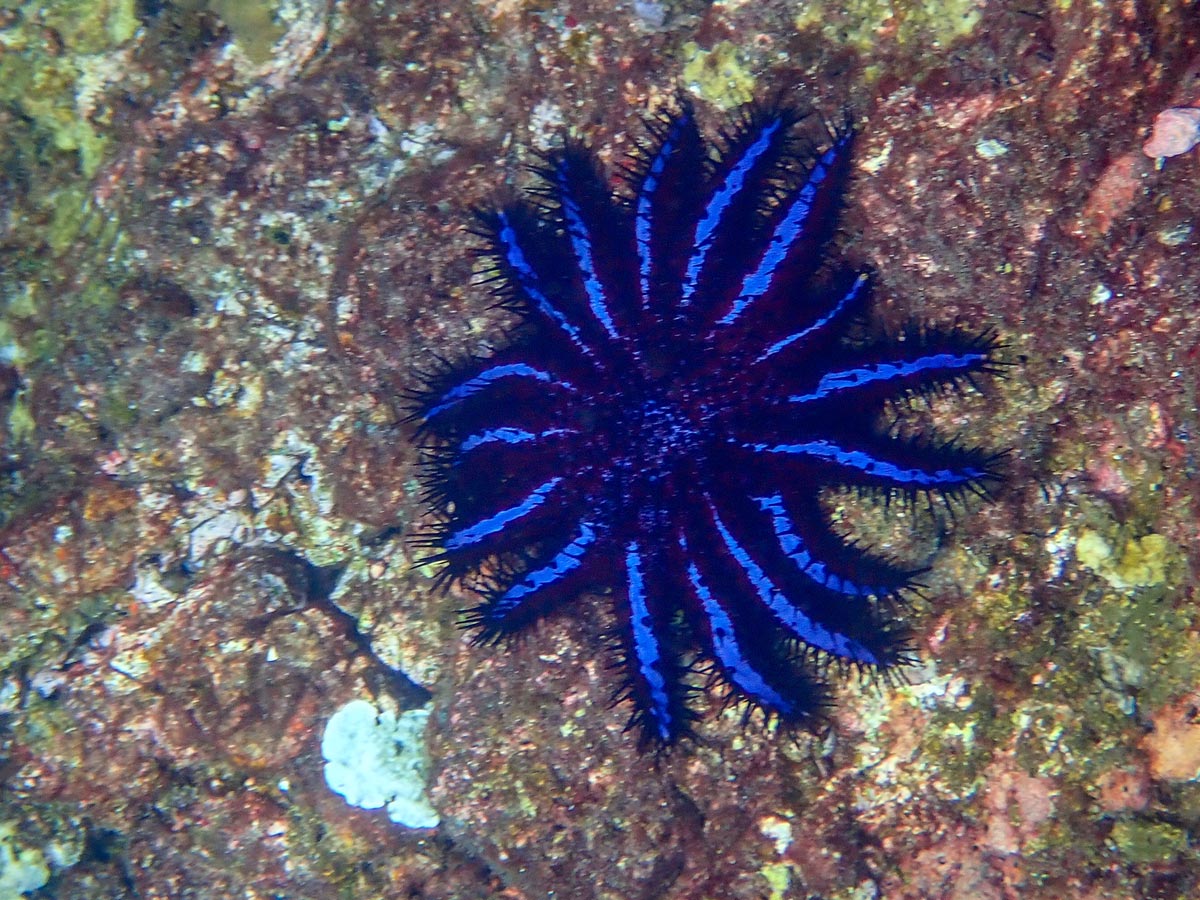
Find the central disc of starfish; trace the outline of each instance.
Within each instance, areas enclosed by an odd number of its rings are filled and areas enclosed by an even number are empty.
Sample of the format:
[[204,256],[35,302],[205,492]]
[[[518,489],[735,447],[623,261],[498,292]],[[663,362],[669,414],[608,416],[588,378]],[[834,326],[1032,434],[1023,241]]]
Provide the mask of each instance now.
[[680,460],[688,458],[696,449],[699,437],[697,429],[684,410],[665,396],[652,394],[643,403],[637,415],[632,444],[641,459],[641,475],[649,481],[657,481],[672,474]]

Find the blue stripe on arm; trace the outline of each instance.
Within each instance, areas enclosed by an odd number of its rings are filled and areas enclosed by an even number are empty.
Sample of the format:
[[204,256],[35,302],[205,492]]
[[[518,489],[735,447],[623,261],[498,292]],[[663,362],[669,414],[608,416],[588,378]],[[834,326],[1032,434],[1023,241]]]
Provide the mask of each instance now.
[[804,185],[790,204],[785,215],[775,226],[767,249],[755,270],[744,279],[739,296],[728,313],[717,324],[723,326],[731,325],[750,305],[767,291],[778,267],[788,256],[796,240],[804,234],[804,227],[809,217],[818,188],[827,177],[834,159],[845,148],[846,138],[825,151],[814,166]]
[[[731,618],[704,583],[694,561],[688,560],[688,577],[695,595],[700,601],[707,619],[714,655],[723,668],[730,681],[747,695],[784,715],[794,715],[796,711],[795,705],[784,697],[764,679],[747,658],[738,641]],[[686,553],[686,543],[681,536],[680,543]]]
[[782,550],[808,578],[825,588],[849,597],[863,597],[888,593],[879,588],[859,585],[849,579],[831,572],[825,564],[817,560],[796,531],[796,527],[784,508],[782,495],[775,494],[768,497],[754,498],[760,509],[771,516],[773,529]]
[[845,449],[825,439],[791,444],[742,444],[744,448],[757,452],[803,456],[824,461],[874,477],[897,487],[920,490],[953,488],[978,482],[987,478],[988,474],[985,470],[972,466],[955,469],[943,468],[928,470],[903,466],[880,458],[864,450]]
[[[544,438],[576,432],[572,429],[552,428],[536,434],[520,428],[512,427],[499,427],[471,435],[463,441],[459,448],[459,454],[465,454],[481,446],[496,443],[513,445],[536,441]],[[456,465],[461,462],[461,458],[456,457],[454,461]]]
[[458,530],[447,538],[444,544],[446,551],[454,551],[480,542],[503,531],[509,524],[526,516],[542,505],[553,490],[564,480],[560,477],[554,477],[537,487],[526,497],[518,503],[483,519],[471,526]]
[[563,312],[553,305],[540,286],[540,278],[523,251],[509,215],[502,211],[498,216],[500,225],[497,236],[497,240],[503,251],[503,257],[515,274],[519,285],[540,311],[554,322],[583,354],[590,357],[593,353],[592,348],[585,343],[578,327],[571,323]]
[[639,673],[649,690],[650,707],[648,711],[659,740],[667,744],[672,738],[672,718],[666,680],[658,668],[662,661],[662,652],[647,603],[640,551],[637,542],[630,542],[626,548],[626,562],[631,621],[633,632],[633,647]]
[[807,394],[789,396],[789,402],[801,404],[825,399],[833,395],[889,381],[919,378],[923,376],[943,379],[953,377],[953,373],[978,369],[988,361],[988,354],[978,351],[961,353],[937,353],[899,362],[881,362],[827,374],[820,381],[815,390]]
[[529,378],[543,383],[552,384],[570,391],[574,391],[574,387],[571,383],[559,380],[548,372],[523,363],[510,363],[497,365],[482,371],[444,393],[437,404],[423,416],[428,420],[474,395],[479,393],[498,381],[507,378]]
[[688,263],[683,286],[682,301],[685,306],[690,302],[722,218],[743,188],[747,177],[756,164],[771,146],[774,137],[784,125],[782,118],[776,117],[764,126],[759,135],[727,174],[722,183],[710,200],[697,227],[695,239],[695,249]]
[[685,112],[672,123],[668,132],[651,162],[636,198],[635,229],[636,244],[639,261],[639,274],[642,305],[644,309],[648,307],[650,295],[650,278],[654,260],[651,247],[653,220],[654,198],[668,161],[675,152],[683,128],[690,123],[690,114]]
[[808,326],[777,341],[765,350],[754,362],[760,363],[797,342],[802,341],[824,328],[853,306],[864,290],[868,282],[868,277],[861,273],[850,288],[839,300],[829,312]]
[[544,566],[524,573],[520,580],[505,591],[489,606],[488,619],[498,619],[508,616],[534,597],[541,590],[561,582],[572,572],[582,565],[584,555],[597,539],[597,532],[594,525],[584,521],[579,524],[578,534]]
[[878,665],[878,657],[868,648],[857,641],[817,623],[798,609],[778,588],[727,528],[709,499],[708,504],[715,525],[728,551],[754,589],[762,603],[793,636],[812,646],[846,659]]
[[569,182],[567,166],[567,160],[559,162],[557,173],[557,184],[560,192],[567,233],[581,273],[585,292],[593,314],[611,338],[615,340],[619,337],[609,309],[604,288],[596,271],[592,240]]

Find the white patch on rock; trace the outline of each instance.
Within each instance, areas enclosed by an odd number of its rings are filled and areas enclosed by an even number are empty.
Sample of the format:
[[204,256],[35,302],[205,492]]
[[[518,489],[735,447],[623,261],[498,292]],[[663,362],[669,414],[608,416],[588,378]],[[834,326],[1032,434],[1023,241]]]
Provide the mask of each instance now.
[[16,829],[12,823],[2,823],[0,827],[0,897],[14,899],[42,888],[49,882],[50,871],[43,852],[38,849],[24,846],[18,841]]
[[424,737],[429,711],[428,707],[403,712],[399,717],[364,700],[354,700],[339,709],[327,723],[322,742],[322,755],[326,761],[325,776],[328,785],[351,805],[366,809],[386,808],[392,821],[410,828],[428,828],[438,826],[440,819],[424,794],[428,765]]

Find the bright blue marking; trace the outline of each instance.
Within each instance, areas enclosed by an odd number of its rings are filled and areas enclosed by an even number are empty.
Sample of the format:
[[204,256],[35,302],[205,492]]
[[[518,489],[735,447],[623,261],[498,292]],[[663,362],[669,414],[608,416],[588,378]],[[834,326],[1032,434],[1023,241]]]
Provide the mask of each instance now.
[[445,540],[445,549],[450,551],[474,544],[502,531],[507,525],[527,515],[543,504],[553,489],[564,480],[560,477],[554,477],[533,490],[528,496],[514,506],[501,510],[471,526],[458,531]]
[[568,235],[579,266],[590,309],[612,339],[618,339],[618,334],[608,308],[603,286],[596,272],[591,238],[578,205],[570,190],[564,163],[558,169],[558,183],[562,198],[562,207],[565,215]]
[[[700,599],[707,619],[715,656],[727,671],[730,681],[739,687],[742,691],[786,715],[794,713],[794,706],[769,684],[745,657],[738,643],[730,617],[701,579],[700,574],[694,562],[688,559],[688,577],[696,596]],[[687,548],[686,541],[681,535],[679,544],[686,554]]]
[[544,567],[525,573],[523,580],[513,586],[497,599],[490,611],[491,615],[506,615],[514,610],[529,597],[540,590],[557,582],[582,564],[582,556],[598,537],[595,528],[587,522],[580,522],[579,534]]
[[571,324],[562,312],[553,305],[539,287],[537,274],[525,256],[518,242],[515,230],[512,226],[506,213],[500,212],[499,219],[501,226],[498,237],[500,242],[505,248],[505,259],[516,274],[521,286],[541,311],[555,322],[568,336],[581,352],[588,356],[592,356],[592,349],[584,343],[577,327]]
[[652,229],[653,197],[659,185],[659,181],[670,157],[676,151],[676,141],[681,130],[690,120],[690,116],[684,113],[672,126],[651,163],[638,194],[635,221],[635,229],[640,275],[641,297],[643,308],[647,307],[650,294],[650,278],[653,261],[650,248]]
[[803,443],[774,445],[760,444],[743,444],[745,448],[758,452],[808,456],[832,462],[838,465],[902,485],[923,488],[943,488],[978,481],[986,477],[986,472],[971,466],[960,470],[942,469],[931,471],[902,467],[890,462],[878,459],[865,451],[844,449],[828,441],[812,441]]
[[670,708],[665,678],[656,667],[662,659],[659,643],[654,630],[654,623],[648,608],[641,565],[641,558],[637,542],[630,542],[626,548],[626,565],[628,574],[629,594],[635,653],[641,675],[649,687],[654,723],[663,742],[670,740]]
[[475,434],[465,439],[459,449],[460,454],[465,454],[483,445],[499,442],[510,444],[518,444],[567,433],[575,433],[571,430],[558,428],[546,430],[537,434],[515,427],[500,427]]
[[684,305],[689,304],[713,241],[714,235],[730,205],[743,188],[745,179],[758,161],[767,151],[771,145],[773,137],[783,125],[783,119],[777,118],[764,127],[761,133],[727,175],[719,189],[710,200],[696,231],[693,254],[689,260],[683,288],[682,301]]
[[861,597],[883,593],[877,589],[861,586],[828,571],[824,563],[817,561],[796,532],[795,525],[784,509],[782,495],[776,494],[769,497],[754,498],[761,509],[771,515],[773,528],[783,551],[807,577],[826,588],[845,595]]
[[574,386],[568,382],[560,381],[548,372],[522,363],[501,364],[487,369],[448,391],[441,397],[440,402],[425,415],[426,420],[431,419],[445,410],[482,391],[498,380],[509,377],[531,378],[546,383],[554,384],[569,391],[574,391]]
[[755,364],[762,362],[794,343],[805,339],[823,328],[835,319],[853,303],[868,282],[867,275],[860,274],[849,290],[828,313],[810,325],[774,343],[755,360]]
[[802,395],[793,395],[788,398],[791,403],[805,403],[824,399],[833,394],[862,387],[868,384],[906,378],[930,371],[946,372],[974,368],[986,361],[986,354],[974,352],[962,354],[938,353],[898,363],[879,363],[827,374],[820,381],[815,391]]
[[717,529],[727,549],[752,584],[761,601],[790,632],[805,643],[841,657],[877,665],[878,659],[873,652],[860,643],[816,622],[800,611],[778,589],[763,570],[737,541],[721,520],[710,499],[708,505]]
[[730,311],[717,324],[723,326],[732,325],[747,307],[767,291],[778,267],[785,259],[797,239],[802,236],[818,188],[828,175],[832,162],[844,144],[840,142],[830,147],[818,160],[807,178],[806,182],[789,207],[783,219],[776,225],[765,253],[757,268],[744,279],[739,297],[735,301]]

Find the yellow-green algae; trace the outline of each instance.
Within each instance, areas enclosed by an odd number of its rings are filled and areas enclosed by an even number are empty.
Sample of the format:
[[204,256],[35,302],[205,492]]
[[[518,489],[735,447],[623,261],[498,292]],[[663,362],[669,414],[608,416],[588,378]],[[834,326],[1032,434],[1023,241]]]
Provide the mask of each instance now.
[[278,0],[176,0],[175,4],[179,9],[197,11],[207,10],[217,15],[226,26],[237,45],[252,62],[260,64],[269,61],[274,44],[285,33],[285,27],[277,20]]
[[[7,304],[0,312],[0,352],[27,375],[29,367],[54,358],[61,344],[63,322],[89,320],[96,308],[111,309],[116,299],[111,281],[102,277],[82,279],[83,290],[63,297],[64,271],[56,257],[74,253],[69,270],[77,271],[90,259],[111,259],[119,242],[119,229],[89,204],[89,181],[103,160],[110,143],[104,106],[92,100],[106,83],[120,76],[125,56],[139,27],[135,0],[59,0],[41,3],[0,0],[0,7],[13,12],[11,23],[0,31],[0,100],[23,116],[29,127],[12,129],[0,137],[0,163],[26,191],[10,212],[24,248],[9,259],[3,275]],[[33,419],[20,396],[8,415],[12,438],[19,443],[30,439]],[[75,252],[82,240],[87,246],[82,256]]]
[[[37,382],[44,372],[60,378],[60,355],[66,345],[84,343],[90,336],[102,334],[119,304],[120,287],[128,280],[124,235],[116,220],[98,212],[88,199],[87,181],[74,164],[63,166],[65,155],[52,151],[57,160],[42,158],[34,168],[33,189],[14,205],[13,218],[18,224],[16,232],[23,240],[0,274],[0,358],[20,371],[24,383],[5,412],[9,450],[30,453],[29,462],[40,458],[42,473],[63,467],[59,474],[4,487],[19,490],[17,495],[0,488],[0,522],[9,520],[18,509],[33,506],[34,494],[54,494],[75,478],[72,448],[94,443],[98,428],[119,431],[131,416],[127,402],[109,389],[90,412],[78,406],[62,412],[55,424],[64,440],[44,441],[38,433],[38,418],[30,404]],[[0,164],[14,161],[12,146],[0,147]]]
[[16,2],[9,0],[0,6],[16,12],[16,24],[0,31],[0,102],[13,105],[32,123],[31,143],[43,133],[57,150],[77,154],[80,173],[90,177],[97,169],[109,141],[80,108],[97,69],[107,64],[105,58],[132,38],[140,24],[136,14],[136,0],[58,0],[54,2]]
[[7,424],[12,441],[16,445],[28,444],[34,436],[36,425],[28,404],[27,391],[19,391],[14,400],[7,417]]
[[753,99],[755,91],[755,78],[742,60],[737,47],[729,42],[720,42],[710,50],[704,50],[692,41],[682,47],[683,62],[682,79],[684,84],[714,105],[726,109],[746,103]]
[[930,49],[944,49],[956,40],[970,35],[979,24],[981,5],[975,0],[910,0],[852,0],[848,2],[830,3],[823,0],[812,0],[803,4],[794,21],[797,29],[819,27],[824,37],[832,43],[845,45],[864,52],[872,50],[885,41],[893,41],[902,47],[917,44]]
[[1076,557],[1081,565],[1094,571],[1119,590],[1160,585],[1165,581],[1167,564],[1176,551],[1162,534],[1149,534],[1139,538],[1128,537],[1115,549],[1097,530],[1086,528],[1080,532],[1076,545]]
[[791,884],[791,878],[792,866],[786,863],[777,861],[766,864],[760,871],[770,890],[770,900],[784,900],[788,895]]
[[[99,98],[107,85],[126,77],[126,58],[143,23],[137,16],[137,0],[0,0],[0,8],[13,11],[12,23],[0,30],[0,102],[9,105],[29,122],[29,128],[12,129],[0,137],[0,164],[19,183],[28,184],[28,192],[11,215],[30,232],[27,279],[11,261],[6,276],[24,284],[53,286],[58,279],[53,262],[37,258],[42,243],[55,255],[67,253],[86,240],[89,255],[96,260],[114,259],[121,238],[117,223],[97,214],[89,199],[91,182],[110,147],[108,112]],[[234,41],[253,62],[264,62],[285,28],[277,20],[278,0],[179,0],[166,6],[182,12],[209,10],[227,24]],[[31,357],[51,358],[58,346],[51,334],[35,342],[26,328],[21,349]],[[113,294],[103,286],[75,299],[82,306],[112,307]],[[42,304],[41,297],[29,296],[29,319]],[[0,312],[5,319],[14,314],[11,308]],[[9,290],[9,297],[29,293]]]

